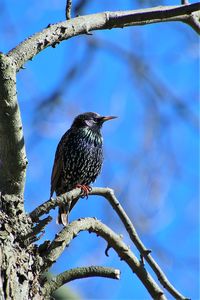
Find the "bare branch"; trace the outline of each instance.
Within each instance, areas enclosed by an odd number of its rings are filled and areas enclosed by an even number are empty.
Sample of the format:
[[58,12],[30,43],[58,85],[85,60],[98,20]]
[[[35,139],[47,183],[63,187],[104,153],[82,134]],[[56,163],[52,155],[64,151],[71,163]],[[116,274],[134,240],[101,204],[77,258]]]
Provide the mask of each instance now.
[[179,293],[169,281],[166,276],[150,254],[150,250],[146,248],[140,239],[131,221],[122,207],[115,195],[113,190],[108,188],[93,188],[90,194],[93,195],[100,195],[106,198],[109,202],[120,218],[126,229],[132,241],[137,248],[140,253],[145,259],[151,267],[157,276],[157,277],[160,282],[168,291],[171,295],[177,299],[188,299]]
[[52,198],[39,206],[30,213],[29,215],[32,220],[32,221],[37,222],[42,215],[46,214],[52,209],[54,209],[62,204],[65,204],[69,206],[69,203],[73,200],[80,197],[82,192],[80,188],[77,188],[75,189],[59,196],[54,199]]
[[120,279],[120,270],[109,267],[95,266],[91,266],[87,267],[80,267],[68,270],[58,275],[46,283],[44,285],[45,294],[47,295],[51,295],[52,293],[63,285],[73,280],[84,278],[93,277],[104,277],[114,279]]
[[66,5],[65,15],[66,13],[66,19],[69,20],[71,19],[71,12],[72,0],[67,0]]
[[157,299],[162,300],[166,299],[163,292],[151,276],[145,269],[143,265],[142,265],[131,251],[129,247],[123,242],[120,236],[115,234],[111,229],[104,224],[94,218],[86,218],[74,221],[70,224],[62,229],[56,236],[49,247],[44,258],[44,270],[50,267],[58,258],[62,253],[66,247],[68,247],[72,239],[76,237],[81,231],[87,231],[95,233],[105,239],[112,248],[116,251],[119,256],[121,260],[124,260],[128,264],[132,271],[136,274],[148,291],[153,298],[153,299]]
[[[157,277],[160,282],[168,291],[172,296],[178,299],[187,299],[180,293],[175,289],[161,269],[150,254],[150,250],[146,248],[140,239],[131,221],[122,207],[115,195],[113,190],[109,188],[92,188],[92,191],[88,194],[93,195],[100,195],[107,199],[120,218],[124,225],[132,241],[137,248],[140,253],[145,259],[151,267],[157,276]],[[69,205],[72,201],[79,198],[81,194],[81,189],[75,189],[54,199],[51,199],[42,204],[30,213],[30,218],[31,217],[33,221],[37,220],[39,217],[53,209],[61,204],[65,204],[65,203]]]
[[200,10],[200,4],[198,3],[188,5],[172,6],[167,6],[144,9],[140,10],[105,12],[89,15],[77,17],[61,23],[50,25],[42,31],[30,37],[8,53],[8,56],[12,59],[16,66],[17,71],[29,60],[44,49],[50,46],[54,46],[62,41],[81,34],[85,34],[91,31],[97,30],[117,28],[121,28],[129,26],[142,25],[161,22],[176,21],[181,21],[191,25],[191,20],[189,21],[191,14]]
[[2,193],[19,195],[20,197],[23,195],[25,178],[25,173],[27,162],[25,150],[23,133],[20,112],[17,99],[16,84],[16,70],[10,58],[0,53],[0,121],[0,168],[0,189]]
[[[33,228],[31,232],[25,236],[21,237],[20,237],[25,243],[27,245],[36,241],[39,240],[44,233],[44,228],[51,222],[52,218],[53,217],[49,216],[43,219],[38,221],[38,224],[34,227]],[[41,233],[39,237],[36,236],[40,233]]]

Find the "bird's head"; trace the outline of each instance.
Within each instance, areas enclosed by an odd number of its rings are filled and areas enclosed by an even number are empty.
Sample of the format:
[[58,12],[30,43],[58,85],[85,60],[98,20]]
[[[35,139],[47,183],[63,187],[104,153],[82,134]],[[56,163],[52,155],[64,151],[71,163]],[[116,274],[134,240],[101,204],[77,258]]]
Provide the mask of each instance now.
[[93,131],[99,131],[102,126],[104,122],[118,117],[114,116],[102,116],[96,113],[92,112],[87,112],[82,114],[81,114],[76,117],[73,122],[72,127],[77,128],[88,128],[92,130]]

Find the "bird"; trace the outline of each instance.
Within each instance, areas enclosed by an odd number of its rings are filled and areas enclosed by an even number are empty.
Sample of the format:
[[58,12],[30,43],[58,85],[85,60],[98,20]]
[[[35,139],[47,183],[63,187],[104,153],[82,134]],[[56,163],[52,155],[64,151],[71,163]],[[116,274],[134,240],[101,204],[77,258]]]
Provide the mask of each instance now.
[[[116,116],[102,116],[94,112],[85,112],[75,117],[75,118],[70,128],[65,132],[57,146],[52,170],[51,179],[50,198],[52,197],[54,192],[55,192],[57,196],[70,191],[75,188],[79,187],[83,192],[83,194],[87,196],[91,188],[90,184],[94,182],[99,174],[100,173],[103,161],[103,138],[101,132],[101,128],[105,121],[111,120],[117,118]],[[68,221],[68,212],[71,210],[75,203],[76,202],[70,204],[67,210],[65,205],[59,206],[57,223],[67,227]]]

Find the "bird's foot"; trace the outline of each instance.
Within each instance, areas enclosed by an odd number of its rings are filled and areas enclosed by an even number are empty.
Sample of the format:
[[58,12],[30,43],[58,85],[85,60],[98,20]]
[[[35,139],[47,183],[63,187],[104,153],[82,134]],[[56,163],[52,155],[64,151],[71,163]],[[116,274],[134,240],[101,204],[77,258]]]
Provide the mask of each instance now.
[[85,198],[84,197],[88,198],[89,191],[90,193],[92,189],[90,186],[86,185],[77,184],[76,187],[77,188],[81,188],[82,195],[81,198]]

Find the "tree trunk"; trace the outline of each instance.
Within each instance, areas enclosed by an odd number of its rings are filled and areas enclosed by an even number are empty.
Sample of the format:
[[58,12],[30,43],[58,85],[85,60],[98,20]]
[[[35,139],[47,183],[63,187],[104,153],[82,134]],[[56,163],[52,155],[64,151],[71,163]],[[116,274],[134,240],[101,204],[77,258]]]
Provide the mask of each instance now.
[[[15,208],[21,207],[21,199],[13,195],[10,196],[6,195],[1,195],[1,201],[3,209],[0,213],[1,226],[0,237],[0,299],[18,299],[22,300],[33,299],[43,299],[42,292],[39,281],[40,265],[40,258],[37,250],[37,246],[33,244],[28,236],[32,227],[30,219],[20,210]],[[14,213],[16,210],[17,214]]]
[[37,247],[32,242],[30,238],[27,238],[31,231],[33,225],[29,217],[27,217],[24,211],[24,201],[23,196],[25,180],[25,174],[27,162],[26,158],[20,113],[17,100],[16,83],[16,69],[11,59],[0,53],[0,146],[0,236],[0,299],[42,299],[41,289],[38,276],[40,267],[37,251]]

